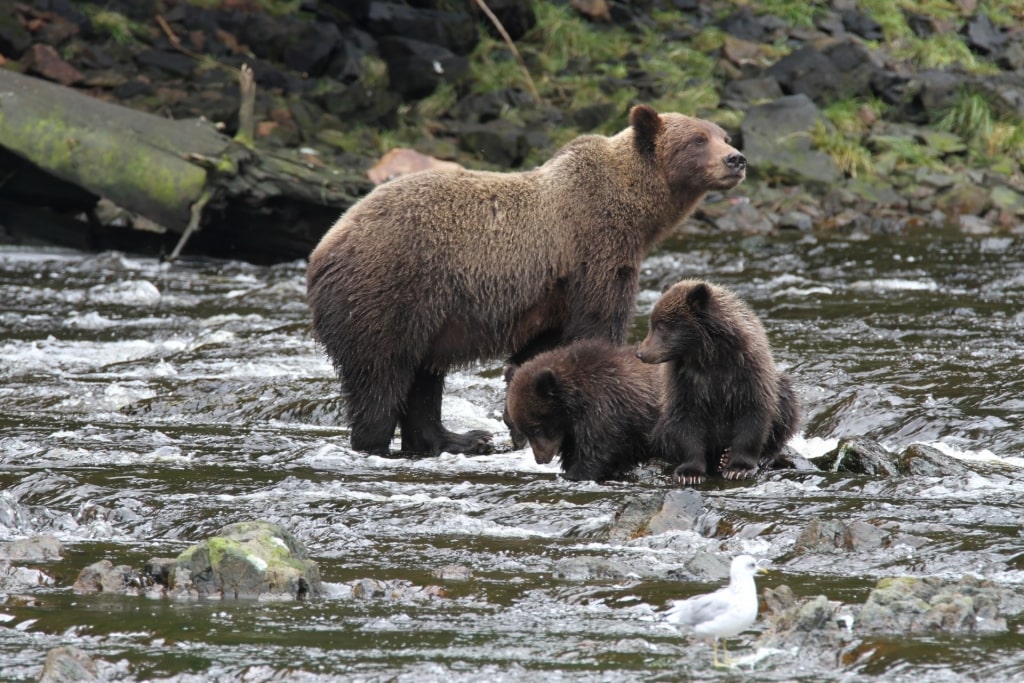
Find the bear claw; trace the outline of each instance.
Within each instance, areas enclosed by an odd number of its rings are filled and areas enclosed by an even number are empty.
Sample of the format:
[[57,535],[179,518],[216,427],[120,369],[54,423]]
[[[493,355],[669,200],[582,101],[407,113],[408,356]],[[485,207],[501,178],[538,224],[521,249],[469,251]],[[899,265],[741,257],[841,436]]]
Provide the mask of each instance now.
[[750,469],[742,468],[744,469],[731,468],[723,471],[723,477],[728,480],[741,480],[754,478],[757,469]]

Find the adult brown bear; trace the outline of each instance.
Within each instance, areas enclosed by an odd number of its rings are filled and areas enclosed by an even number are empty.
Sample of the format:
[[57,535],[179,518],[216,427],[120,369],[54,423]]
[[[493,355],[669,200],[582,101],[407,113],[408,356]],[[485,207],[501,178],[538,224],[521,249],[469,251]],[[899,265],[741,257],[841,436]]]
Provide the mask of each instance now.
[[638,346],[635,355],[646,363],[667,363],[665,404],[653,437],[662,457],[678,464],[673,477],[681,484],[700,484],[709,473],[720,473],[727,479],[745,479],[755,476],[760,463],[774,463],[784,445],[795,434],[799,420],[799,402],[789,378],[777,371],[767,335],[757,315],[729,289],[699,280],[684,280],[671,287],[657,302],[651,314],[648,334]]
[[584,135],[572,141],[540,168],[514,174],[445,169],[415,173],[381,185],[346,212],[322,239],[309,258],[307,288],[314,335],[335,364],[346,400],[354,450],[386,454],[397,424],[401,427],[402,451],[430,454],[446,452],[479,453],[489,449],[490,434],[476,430],[461,435],[445,429],[440,420],[444,378],[449,369],[480,359],[506,358],[513,368],[539,352],[588,337],[623,343],[633,309],[641,260],[648,251],[691,212],[708,191],[730,189],[745,177],[746,162],[717,124],[673,113],[663,114],[643,105],[632,108],[629,128],[611,137]]

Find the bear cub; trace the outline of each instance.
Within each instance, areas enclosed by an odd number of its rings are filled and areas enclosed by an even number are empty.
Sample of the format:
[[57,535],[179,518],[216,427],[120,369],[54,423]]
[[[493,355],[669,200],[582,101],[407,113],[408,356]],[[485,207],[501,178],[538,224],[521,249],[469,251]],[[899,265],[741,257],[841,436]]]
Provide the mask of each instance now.
[[562,471],[566,479],[601,481],[620,477],[653,455],[650,439],[661,412],[664,384],[662,367],[643,363],[637,358],[633,347],[619,347],[601,340],[582,340],[569,346],[542,353],[519,367],[508,387],[506,409],[511,425],[527,438],[537,463],[548,463],[560,452]]
[[673,479],[684,485],[701,484],[709,473],[720,473],[728,480],[753,478],[760,463],[773,463],[788,440],[795,434],[799,420],[799,404],[790,379],[777,371],[765,330],[754,311],[730,290],[701,280],[687,280],[676,283],[658,300],[651,315],[648,335],[637,347],[635,355],[645,363],[667,364],[665,405],[653,437],[662,458],[677,464]]

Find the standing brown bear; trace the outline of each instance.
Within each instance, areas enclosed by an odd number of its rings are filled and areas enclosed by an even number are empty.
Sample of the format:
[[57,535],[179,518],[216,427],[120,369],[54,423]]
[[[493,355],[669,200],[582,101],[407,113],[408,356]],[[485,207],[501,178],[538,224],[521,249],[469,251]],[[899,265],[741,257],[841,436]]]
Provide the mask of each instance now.
[[645,363],[669,363],[666,379],[666,402],[654,436],[662,458],[679,463],[673,475],[678,482],[689,485],[702,483],[709,472],[721,472],[726,479],[751,479],[762,461],[773,461],[798,428],[799,404],[789,377],[777,372],[766,332],[753,310],[729,289],[698,280],[685,280],[674,285],[658,300],[651,315],[648,333],[635,352]]
[[514,174],[445,169],[419,172],[384,183],[347,211],[322,239],[309,258],[307,288],[314,335],[327,352],[339,374],[347,404],[354,450],[386,454],[397,424],[401,427],[402,451],[429,454],[446,452],[481,453],[490,447],[487,432],[453,433],[440,423],[443,381],[450,368],[502,356],[514,367],[542,351],[583,338],[603,338],[620,345],[624,340],[638,287],[638,272],[643,256],[691,212],[708,191],[730,189],[745,177],[746,162],[717,124],[673,113],[663,114],[643,105],[632,108],[629,128],[611,137],[588,135],[573,140],[540,168]]
[[511,424],[528,440],[537,462],[543,465],[561,453],[561,468],[566,479],[601,481],[619,477],[653,456],[651,437],[662,409],[664,383],[662,366],[644,364],[637,358],[633,347],[615,346],[603,340],[582,340],[570,345],[539,354],[518,368],[507,389],[507,410]]

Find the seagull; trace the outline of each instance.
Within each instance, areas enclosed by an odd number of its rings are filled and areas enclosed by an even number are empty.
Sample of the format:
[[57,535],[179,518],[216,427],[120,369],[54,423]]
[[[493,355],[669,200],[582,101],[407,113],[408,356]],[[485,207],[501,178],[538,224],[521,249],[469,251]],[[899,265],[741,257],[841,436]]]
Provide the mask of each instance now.
[[[756,619],[758,611],[758,599],[754,576],[767,571],[759,567],[757,561],[749,555],[739,555],[731,561],[729,585],[711,593],[697,596],[688,599],[671,601],[669,610],[665,614],[665,620],[678,626],[691,628],[697,635],[712,638],[714,667],[731,665],[724,639],[737,635],[751,626]],[[723,638],[723,652],[725,660],[719,663],[717,652],[717,641]]]

